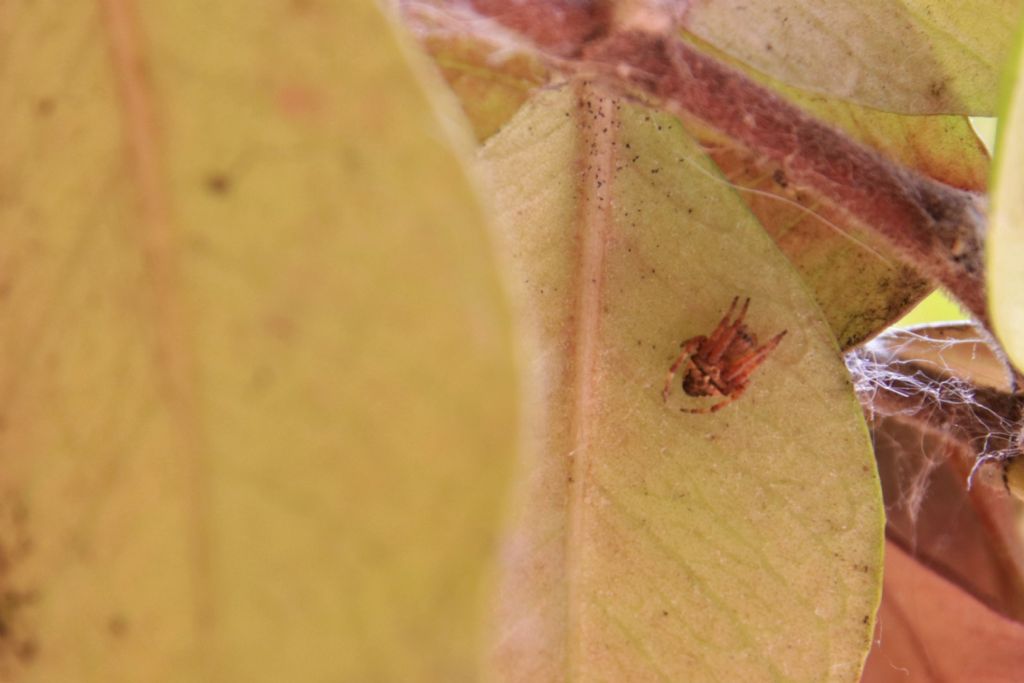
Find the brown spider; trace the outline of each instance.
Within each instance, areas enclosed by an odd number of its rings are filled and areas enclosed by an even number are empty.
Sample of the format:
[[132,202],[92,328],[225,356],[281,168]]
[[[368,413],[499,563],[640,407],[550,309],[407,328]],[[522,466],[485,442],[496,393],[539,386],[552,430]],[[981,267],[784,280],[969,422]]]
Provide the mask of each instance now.
[[662,394],[664,401],[668,399],[672,381],[681,365],[688,359],[693,363],[682,379],[682,389],[687,395],[695,397],[710,396],[727,396],[726,400],[708,407],[687,409],[681,407],[681,412],[698,413],[716,412],[742,395],[752,374],[778,345],[788,331],[784,330],[762,346],[757,347],[757,337],[743,322],[751,299],[746,299],[737,317],[730,322],[740,297],[735,297],[729,310],[710,336],[695,336],[683,342],[681,353],[669,369]]

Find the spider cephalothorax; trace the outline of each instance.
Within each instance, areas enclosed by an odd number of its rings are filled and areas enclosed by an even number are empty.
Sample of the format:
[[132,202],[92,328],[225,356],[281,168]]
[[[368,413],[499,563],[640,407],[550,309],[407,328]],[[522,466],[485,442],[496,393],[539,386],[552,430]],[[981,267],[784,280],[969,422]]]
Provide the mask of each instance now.
[[757,347],[757,337],[743,322],[751,300],[747,298],[735,320],[730,320],[740,299],[736,297],[723,319],[709,336],[696,336],[682,342],[682,351],[668,371],[663,390],[663,399],[667,400],[671,389],[671,383],[681,365],[688,359],[692,365],[683,377],[682,388],[687,395],[695,397],[712,396],[726,396],[726,400],[708,407],[698,408],[680,408],[684,412],[698,413],[715,412],[740,397],[745,390],[750,376],[782,340],[787,331],[783,330],[764,345]]

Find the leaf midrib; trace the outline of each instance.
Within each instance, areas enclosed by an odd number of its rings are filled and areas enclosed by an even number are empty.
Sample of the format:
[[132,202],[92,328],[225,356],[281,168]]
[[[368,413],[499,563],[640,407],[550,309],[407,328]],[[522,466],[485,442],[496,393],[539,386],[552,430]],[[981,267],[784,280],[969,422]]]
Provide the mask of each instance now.
[[194,632],[200,670],[209,670],[207,656],[213,628],[213,602],[209,540],[205,528],[208,517],[207,472],[203,458],[201,419],[197,398],[197,367],[184,298],[178,255],[179,234],[168,189],[171,185],[166,166],[166,121],[160,121],[152,64],[147,62],[146,39],[136,0],[99,0],[104,36],[108,43],[110,63],[121,106],[126,171],[134,182],[138,200],[138,237],[150,291],[152,325],[155,329],[153,359],[160,394],[168,412],[177,451],[186,470],[190,497],[185,503],[193,531],[191,539],[194,601]]
[[572,445],[567,509],[569,517],[566,552],[567,592],[567,681],[582,680],[580,670],[583,649],[582,608],[584,600],[582,582],[582,555],[587,523],[585,502],[590,473],[589,444],[595,403],[602,289],[604,274],[607,238],[613,228],[612,206],[609,195],[615,164],[616,139],[619,129],[616,108],[612,99],[598,97],[586,84],[577,87],[577,105],[573,123],[579,132],[577,155],[580,168],[579,184],[580,200],[577,222],[578,257],[576,279],[576,319],[574,328],[573,363],[575,371],[573,392]]

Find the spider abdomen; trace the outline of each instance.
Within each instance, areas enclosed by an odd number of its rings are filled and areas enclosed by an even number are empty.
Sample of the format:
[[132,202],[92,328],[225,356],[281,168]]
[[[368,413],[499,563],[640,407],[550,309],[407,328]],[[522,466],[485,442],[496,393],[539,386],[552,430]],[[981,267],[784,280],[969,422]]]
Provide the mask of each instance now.
[[663,401],[668,399],[671,380],[681,365],[687,361],[691,364],[682,378],[682,390],[691,397],[726,396],[726,400],[711,406],[698,408],[679,408],[683,412],[699,413],[717,411],[743,394],[750,376],[786,335],[785,329],[760,348],[756,336],[743,322],[751,299],[746,299],[738,315],[732,319],[740,298],[736,297],[725,316],[711,334],[692,337],[681,344],[682,351],[669,369],[662,393]]
[[715,395],[719,395],[721,392],[716,386],[710,373],[706,372],[695,364],[684,376],[682,382],[682,389],[688,396],[697,397]]

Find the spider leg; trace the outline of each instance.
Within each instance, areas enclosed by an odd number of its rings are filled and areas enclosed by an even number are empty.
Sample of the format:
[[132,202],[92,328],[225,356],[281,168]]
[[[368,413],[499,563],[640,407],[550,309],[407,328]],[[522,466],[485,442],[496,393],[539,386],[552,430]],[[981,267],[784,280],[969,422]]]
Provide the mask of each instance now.
[[710,337],[713,339],[720,333],[727,328],[727,326],[731,324],[730,319],[734,313],[739,300],[739,296],[735,296],[731,303],[730,307],[721,320]]
[[750,303],[750,298],[746,299],[735,320],[729,323],[729,318],[735,310],[739,297],[735,297],[728,312],[714,332],[709,343],[706,358],[707,362],[712,365],[716,364],[732,344],[742,325]]
[[662,393],[663,399],[666,402],[671,390],[671,383],[681,365],[683,364],[684,360],[688,360],[706,338],[703,336],[697,336],[684,341],[681,345],[682,351],[670,367],[667,373]]
[[696,408],[680,408],[680,411],[693,414],[704,414],[717,412],[743,395],[747,387],[746,383],[735,387],[732,393],[723,401],[708,407]]
[[778,345],[786,334],[788,330],[784,330],[769,341],[736,361],[736,362],[723,377],[723,381],[730,383],[737,381],[742,384]]

